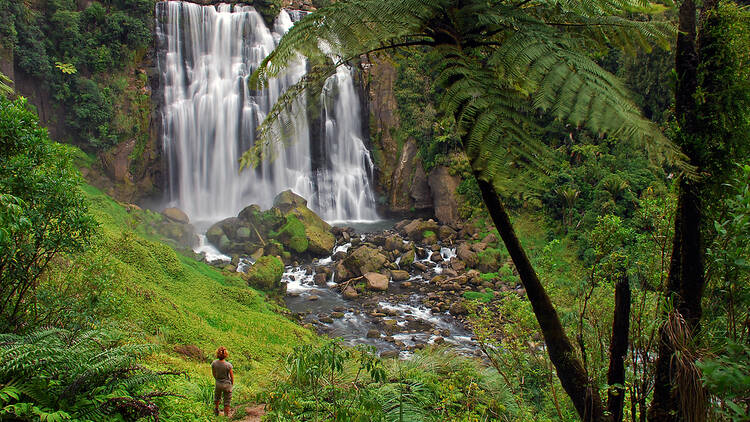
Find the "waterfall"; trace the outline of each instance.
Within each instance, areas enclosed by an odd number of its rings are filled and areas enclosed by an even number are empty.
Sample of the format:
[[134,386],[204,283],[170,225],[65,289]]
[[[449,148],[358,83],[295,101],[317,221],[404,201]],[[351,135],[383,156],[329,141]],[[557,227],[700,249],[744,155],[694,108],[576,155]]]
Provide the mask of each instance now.
[[373,220],[377,218],[374,208],[374,196],[369,183],[372,178],[373,161],[362,137],[359,99],[354,88],[351,70],[343,66],[337,69],[337,73],[326,80],[321,97],[321,101],[324,117],[323,155],[326,164],[316,171],[316,205],[319,209],[326,210],[326,218],[336,221],[347,220]]
[[325,123],[322,147],[324,166],[312,169],[310,127],[306,113],[306,98],[299,98],[285,118],[292,123],[294,139],[285,147],[278,145],[274,160],[262,163],[258,168],[239,171],[238,157],[255,143],[256,130],[281,94],[305,75],[307,63],[302,59],[292,64],[263,91],[251,91],[246,83],[249,77],[293,24],[290,14],[282,10],[271,29],[267,28],[260,14],[252,6],[234,5],[202,6],[188,2],[169,1],[156,3],[158,62],[164,99],[162,107],[162,143],[167,165],[167,193],[170,203],[181,208],[195,221],[216,221],[236,214],[245,206],[255,203],[267,208],[279,192],[290,189],[309,200],[309,206],[327,220],[350,220],[377,219],[371,185],[372,161],[362,138],[359,103],[349,70],[344,68],[328,80],[320,97],[325,109]]

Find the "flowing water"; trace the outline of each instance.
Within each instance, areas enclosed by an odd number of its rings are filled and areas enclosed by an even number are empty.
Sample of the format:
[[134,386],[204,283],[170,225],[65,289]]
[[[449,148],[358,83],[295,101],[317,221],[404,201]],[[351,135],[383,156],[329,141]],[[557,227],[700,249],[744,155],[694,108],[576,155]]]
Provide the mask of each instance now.
[[[285,140],[288,146],[275,145],[274,161],[261,163],[258,168],[240,172],[238,161],[242,153],[255,144],[257,128],[282,93],[306,74],[306,62],[300,58],[290,65],[262,91],[249,90],[247,82],[252,73],[272,50],[301,14],[282,10],[271,29],[267,28],[260,14],[251,6],[221,4],[217,6],[202,6],[185,2],[170,1],[157,3],[158,62],[164,99],[162,110],[162,142],[167,164],[169,202],[183,209],[193,221],[215,221],[235,215],[244,207],[254,202],[267,209],[278,192],[289,189],[309,200],[309,206],[326,220],[376,220],[377,216],[371,186],[372,162],[362,134],[359,100],[353,82],[351,69],[340,67],[337,73],[327,80],[319,96],[323,111],[321,136],[311,136],[305,96],[301,96],[282,119],[289,122],[293,139]],[[312,149],[322,156],[313,169]],[[319,138],[319,143],[311,146],[311,140]]]
[[[243,152],[255,145],[257,129],[279,97],[306,74],[307,63],[301,58],[290,65],[262,91],[250,90],[247,81],[252,73],[276,46],[281,38],[304,13],[296,11],[281,11],[270,30],[253,7],[244,5],[202,6],[188,2],[170,1],[156,4],[158,59],[164,101],[161,108],[163,148],[167,164],[169,204],[184,209],[201,234],[214,222],[235,215],[248,204],[257,204],[267,209],[280,191],[290,189],[307,199],[311,208],[327,221],[355,226],[362,232],[382,231],[392,226],[394,221],[378,220],[371,183],[373,164],[363,131],[360,101],[355,86],[353,69],[342,65],[325,83],[321,92],[301,97],[281,119],[288,123],[294,138],[285,140],[286,148],[275,144],[275,160],[262,163],[258,168],[240,172],[238,161]],[[439,339],[455,345],[461,350],[472,351],[471,335],[447,313],[434,313],[421,304],[421,295],[413,294],[394,304],[382,299],[376,306],[400,327],[390,340],[368,338],[367,332],[383,323],[358,304],[347,300],[338,293],[332,279],[326,287],[313,284],[314,270],[287,266],[283,280],[288,287],[287,306],[310,321],[335,311],[342,317],[317,326],[330,335],[343,337],[347,342],[374,344],[381,350],[395,350],[395,343],[404,343],[400,347],[431,343]],[[227,261],[231,259],[208,243],[205,236],[200,235],[196,252],[204,254],[207,261]],[[307,101],[319,101],[320,116],[308,115]],[[253,262],[243,258],[236,267],[242,272]],[[456,252],[445,247],[441,252],[447,260]],[[318,261],[317,265],[332,265],[330,257]],[[345,251],[351,244],[337,245],[335,252]],[[430,283],[418,275],[408,281]],[[312,127],[320,127],[320,133],[312,133]],[[429,254],[422,262],[429,263]]]

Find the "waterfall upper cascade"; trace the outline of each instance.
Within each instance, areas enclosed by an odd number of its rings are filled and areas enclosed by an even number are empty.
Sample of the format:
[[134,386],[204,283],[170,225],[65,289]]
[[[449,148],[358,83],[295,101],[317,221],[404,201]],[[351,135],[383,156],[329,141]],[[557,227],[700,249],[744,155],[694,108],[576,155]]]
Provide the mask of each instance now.
[[[307,65],[302,58],[291,65],[262,92],[248,89],[247,79],[293,24],[291,14],[282,10],[270,31],[262,18],[251,6],[235,5],[202,6],[187,2],[169,1],[157,3],[158,63],[164,95],[162,111],[163,145],[167,161],[169,198],[195,221],[214,221],[237,214],[241,208],[253,202],[267,208],[279,192],[289,189],[308,199],[310,207],[328,221],[377,219],[374,197],[370,184],[372,177],[372,161],[363,140],[359,102],[350,69],[342,67],[326,83],[319,97],[323,111],[321,145],[312,145],[305,97],[297,100],[287,118],[292,122],[295,139],[285,148],[279,145],[275,160],[239,173],[238,158],[255,143],[255,131],[283,91],[304,77]],[[311,149],[317,151],[322,159],[313,169]]]

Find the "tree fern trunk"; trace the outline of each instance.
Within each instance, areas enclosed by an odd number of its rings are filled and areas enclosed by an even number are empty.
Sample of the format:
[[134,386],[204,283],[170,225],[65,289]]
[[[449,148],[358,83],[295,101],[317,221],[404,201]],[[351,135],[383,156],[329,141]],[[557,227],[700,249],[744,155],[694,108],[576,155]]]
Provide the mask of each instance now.
[[629,328],[631,297],[631,293],[627,275],[623,274],[621,279],[615,285],[615,305],[612,329],[612,337],[610,345],[610,359],[607,379],[610,389],[608,394],[607,407],[612,422],[621,422],[623,418],[625,371],[625,364],[624,359],[627,352],[629,339]]
[[597,388],[588,377],[580,361],[576,358],[574,349],[564,330],[554,307],[516,235],[507,213],[494,187],[489,183],[482,180],[476,175],[485,205],[515,265],[543,334],[549,356],[557,371],[557,375],[582,420],[594,422],[602,421],[604,417],[602,403]]
[[[698,332],[702,312],[701,303],[705,282],[702,205],[702,191],[700,182],[683,178],[679,185],[678,203],[675,218],[675,230],[669,276],[665,288],[667,298],[686,320],[690,333]],[[702,135],[698,124],[695,94],[698,88],[698,69],[701,62],[710,58],[700,57],[698,47],[700,39],[695,0],[684,0],[679,9],[679,32],[677,40],[675,67],[678,79],[675,95],[675,112],[680,128],[678,143],[690,162],[700,170],[703,166],[702,151],[707,149],[708,138]],[[673,358],[676,350],[671,343],[663,325],[659,334],[660,338],[655,373],[654,395],[648,414],[649,421],[683,421],[686,409],[682,409],[680,403],[688,401],[686,397],[679,397],[679,389],[675,384]],[[717,7],[718,1],[708,0],[702,3],[701,17]],[[691,415],[692,420],[701,415]]]

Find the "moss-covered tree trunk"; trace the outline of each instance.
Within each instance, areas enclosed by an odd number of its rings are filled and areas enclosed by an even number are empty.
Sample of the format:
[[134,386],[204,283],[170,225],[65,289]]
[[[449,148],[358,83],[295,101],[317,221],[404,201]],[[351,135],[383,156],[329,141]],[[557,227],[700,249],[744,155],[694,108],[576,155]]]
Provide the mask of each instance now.
[[[666,296],[673,308],[684,318],[689,335],[695,336],[699,328],[702,313],[701,302],[705,285],[705,248],[702,236],[704,222],[702,198],[705,194],[702,182],[683,177],[680,181],[675,221],[675,229],[669,275],[665,289]],[[717,8],[719,0],[709,0],[703,3],[701,13],[701,25],[697,22],[697,8],[694,0],[684,0],[679,9],[679,33],[677,38],[675,67],[678,78],[675,94],[675,112],[680,129],[676,142],[689,160],[699,171],[703,170],[705,151],[711,147],[705,143],[710,141],[698,123],[698,109],[695,96],[699,86],[698,74],[702,59],[710,61],[711,57],[700,57],[699,50],[701,27],[704,22],[703,17]],[[655,370],[654,394],[648,416],[650,421],[663,421],[700,420],[702,415],[687,415],[691,410],[683,408],[683,403],[690,403],[701,399],[697,397],[680,397],[680,392],[685,390],[676,385],[675,346],[671,341],[666,322],[660,329],[658,353]]]
[[627,353],[629,338],[631,295],[627,274],[622,274],[621,278],[615,285],[615,304],[609,355],[610,362],[607,377],[609,387],[607,407],[612,422],[621,422],[623,418],[623,410],[625,394],[625,364],[624,359]]
[[475,174],[486,207],[513,261],[539,324],[547,347],[548,354],[557,371],[557,375],[563,387],[573,403],[582,421],[604,421],[603,405],[597,388],[589,377],[576,355],[572,344],[567,336],[551,300],[539,279],[515,232],[505,208],[492,184],[480,179],[479,175]]

